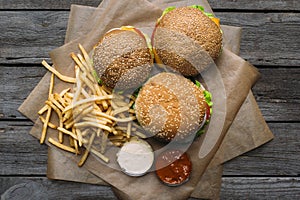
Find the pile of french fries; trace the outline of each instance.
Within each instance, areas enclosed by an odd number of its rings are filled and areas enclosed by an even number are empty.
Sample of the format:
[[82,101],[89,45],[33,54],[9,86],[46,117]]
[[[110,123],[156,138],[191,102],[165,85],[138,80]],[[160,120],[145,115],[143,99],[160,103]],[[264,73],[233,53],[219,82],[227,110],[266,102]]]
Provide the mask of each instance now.
[[[48,142],[59,148],[78,155],[83,154],[77,166],[82,166],[87,159],[90,152],[97,156],[105,162],[109,162],[109,158],[104,154],[107,150],[107,146],[111,145],[120,147],[133,137],[146,138],[142,130],[134,121],[136,118],[134,114],[134,110],[131,108],[135,100],[134,96],[130,94],[126,95],[115,93],[97,80],[91,59],[83,47],[79,43],[79,48],[82,54],[71,54],[72,59],[75,61],[75,78],[62,75],[45,61],[42,62],[43,66],[52,72],[50,83],[48,99],[45,103],[45,105],[38,113],[43,124],[42,134],[40,140],[41,144],[45,142],[47,135],[47,129],[50,128],[57,130],[57,138],[48,137]],[[55,75],[63,81],[74,84],[74,88],[67,88],[59,93],[53,93]],[[58,120],[57,125],[49,121],[53,112],[57,114]]]

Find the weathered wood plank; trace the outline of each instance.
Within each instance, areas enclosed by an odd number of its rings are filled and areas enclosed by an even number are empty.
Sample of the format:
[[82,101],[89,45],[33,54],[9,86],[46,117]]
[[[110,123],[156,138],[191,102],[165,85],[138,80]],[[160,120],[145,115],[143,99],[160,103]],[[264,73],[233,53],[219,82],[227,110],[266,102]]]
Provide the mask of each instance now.
[[3,87],[0,87],[0,99],[1,97],[0,106],[0,119],[25,119],[23,115],[17,111],[18,108],[42,78],[47,71],[42,67],[33,67],[29,66],[25,67],[6,67],[0,66],[0,75],[1,73],[0,83]]
[[[215,14],[221,18],[221,22],[224,24],[244,27],[243,31],[241,47],[241,56],[255,65],[270,65],[293,66],[300,66],[299,51],[299,39],[298,34],[300,31],[300,13],[249,13],[219,12]],[[3,27],[0,31],[0,41],[1,45],[0,52],[0,63],[39,63],[41,59],[48,58],[48,52],[63,44],[69,12],[65,11],[0,11],[0,26]]]
[[279,175],[298,176],[300,173],[300,153],[300,142],[299,144],[300,136],[300,123],[269,123],[270,128],[276,137],[270,142],[252,151],[238,157],[224,164],[224,175],[236,175],[240,172],[243,176],[245,175],[250,176]]
[[300,116],[296,113],[300,113],[300,105],[300,68],[258,68],[261,74],[261,78],[253,88],[253,92],[255,96],[259,106],[264,116],[267,121],[300,121]]
[[[238,157],[226,163],[224,167],[224,175],[237,176],[243,176],[247,175],[256,176],[276,176],[281,175],[292,176],[296,176],[300,174],[300,154],[300,123],[268,123],[275,135],[275,139],[267,144],[257,149]],[[29,122],[0,122],[0,175],[46,175],[47,151],[46,145],[40,145],[36,139],[29,135],[31,127]]]
[[0,25],[2,28],[0,31],[0,63],[40,63],[41,60],[49,57],[48,52],[64,43],[64,37],[65,35],[69,12],[62,11],[44,12],[39,12],[25,11],[19,12],[13,11],[11,12],[0,12]]
[[300,64],[299,49],[300,41],[297,33],[300,31],[300,13],[215,13],[221,19],[221,23],[229,25],[238,26],[243,28],[243,31],[241,45],[241,56],[255,65],[268,65],[291,66],[299,66]]
[[295,0],[258,0],[254,1],[240,0],[221,0],[223,1],[217,0],[208,0],[208,1],[213,9],[227,9],[232,10],[236,9],[241,10],[278,10],[280,11],[285,10],[289,11],[298,10],[300,9],[300,7],[299,3]]
[[54,9],[63,10],[70,9],[71,4],[75,4],[82,5],[97,7],[102,0],[87,0],[83,1],[77,0],[65,0],[61,1],[51,0],[42,0],[44,1],[36,0],[16,0],[12,1],[0,0],[0,9],[6,9],[4,10],[15,9]]
[[[223,1],[215,0],[208,0],[208,1],[213,9],[225,9],[252,10],[286,10],[290,11],[295,10],[300,10],[299,3],[295,0],[260,0],[256,1],[238,0],[227,0]],[[74,0],[69,1],[65,0],[64,1],[46,0],[42,1],[36,0],[23,0],[25,1],[18,0],[10,1],[0,0],[0,9],[59,9],[69,9],[71,4],[77,4],[91,6],[98,6],[101,0],[88,0],[84,1]]]
[[277,177],[268,178],[266,177],[257,177],[253,178],[249,177],[226,177],[221,180],[223,181],[221,191],[221,199],[237,199],[241,200],[245,199],[253,199],[257,200],[262,199],[300,199],[300,178],[298,177],[283,178]]
[[20,200],[29,199],[33,200],[48,199],[60,199],[64,200],[79,199],[94,199],[113,200],[117,200],[113,192],[110,187],[106,186],[101,186],[88,184],[84,184],[71,182],[50,180],[45,177],[41,177],[37,178],[33,177],[27,177],[23,178],[15,177],[0,177],[0,189],[1,199],[9,199]]
[[[260,70],[262,77],[257,83],[253,89],[254,93],[264,116],[267,121],[300,121],[300,117],[298,113],[300,113],[300,79],[299,81],[300,73],[300,68],[260,68]],[[0,84],[5,87],[0,87],[0,119],[25,119],[17,110],[17,109],[33,89],[40,80],[46,71],[42,66],[28,66],[24,67],[4,66],[0,66],[0,74],[1,72]]]
[[[76,199],[92,199],[115,200],[117,199],[109,186],[100,186],[88,184],[60,181],[54,181],[42,177],[38,178],[24,177],[0,177],[0,186],[1,184],[0,192],[2,198],[7,199],[21,200],[26,199],[61,199],[65,200],[72,199],[76,196]],[[221,199],[285,199],[287,200],[300,198],[300,177],[288,177],[284,178],[280,177],[271,177],[273,178],[265,177],[256,178],[230,177],[222,177]]]
[[32,127],[32,122],[0,122],[0,174],[3,175],[45,175],[47,166],[47,145],[40,145],[38,140],[31,136],[29,132]]

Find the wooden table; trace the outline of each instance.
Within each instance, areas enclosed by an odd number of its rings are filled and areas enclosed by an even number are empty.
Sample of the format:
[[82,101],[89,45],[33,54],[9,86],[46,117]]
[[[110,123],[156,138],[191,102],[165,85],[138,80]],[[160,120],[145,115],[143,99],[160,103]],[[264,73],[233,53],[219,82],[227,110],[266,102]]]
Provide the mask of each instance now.
[[[228,0],[224,1],[210,0],[211,5],[223,24],[243,27],[241,50],[241,57],[249,61],[257,67],[263,76],[252,89],[264,116],[275,136],[274,140],[258,149],[245,154],[225,164],[221,195],[221,199],[300,199],[300,70],[300,3],[295,0]],[[42,196],[51,199],[116,199],[110,187],[59,181],[54,181],[46,179],[47,153],[47,145],[39,145],[37,140],[28,134],[33,124],[16,110],[47,71],[40,64],[42,59],[49,59],[47,52],[63,44],[69,12],[70,3],[98,6],[100,0],[77,1],[25,0],[4,1],[0,0],[0,134],[0,193],[3,197],[17,195],[13,199],[27,199],[24,196],[30,188],[34,188],[34,192],[39,192]]]

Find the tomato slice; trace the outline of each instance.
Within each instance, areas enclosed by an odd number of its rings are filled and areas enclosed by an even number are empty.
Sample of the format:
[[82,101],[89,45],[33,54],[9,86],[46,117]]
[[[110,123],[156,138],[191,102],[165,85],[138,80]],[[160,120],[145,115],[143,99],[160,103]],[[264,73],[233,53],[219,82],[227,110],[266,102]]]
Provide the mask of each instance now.
[[210,111],[210,107],[207,102],[205,102],[206,108],[206,120],[209,120],[210,118],[210,113],[211,115]]

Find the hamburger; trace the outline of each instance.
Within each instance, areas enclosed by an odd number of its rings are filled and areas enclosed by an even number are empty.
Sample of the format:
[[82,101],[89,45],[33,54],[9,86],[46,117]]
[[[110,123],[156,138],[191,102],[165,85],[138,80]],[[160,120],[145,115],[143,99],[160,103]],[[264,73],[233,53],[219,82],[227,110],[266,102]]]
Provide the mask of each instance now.
[[210,111],[210,107],[206,101],[205,93],[203,88],[198,86],[188,79],[178,74],[166,72],[161,72],[148,80],[139,91],[135,104],[135,109],[136,117],[140,125],[150,134],[161,141],[166,142],[173,140],[180,142],[185,142],[193,140],[195,138],[196,134],[203,126],[208,118]]
[[222,47],[222,32],[220,28],[219,19],[214,17],[212,14],[204,12],[203,7],[194,5],[196,6],[182,7],[178,8],[170,7],[165,10],[162,15],[157,21],[155,29],[152,35],[152,44],[156,62],[158,63],[167,65],[173,68],[185,76],[195,76],[197,75],[211,64],[220,54]]
[[93,53],[93,62],[97,76],[109,88],[122,90],[139,87],[146,79],[151,70],[153,63],[153,56],[150,43],[150,39],[138,29],[130,26],[122,26],[124,27],[109,30],[94,48]]

